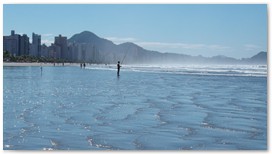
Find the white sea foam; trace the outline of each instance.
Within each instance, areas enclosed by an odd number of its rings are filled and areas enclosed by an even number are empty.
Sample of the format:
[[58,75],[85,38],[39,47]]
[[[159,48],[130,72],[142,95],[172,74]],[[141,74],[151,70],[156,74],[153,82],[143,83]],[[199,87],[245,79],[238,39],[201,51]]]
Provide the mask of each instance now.
[[[266,77],[267,75],[267,66],[265,65],[123,65],[123,66],[120,71],[130,71],[141,72],[162,73],[171,73],[175,74],[194,75],[211,75],[232,76],[247,76]],[[113,65],[92,65],[88,67],[87,68],[87,69],[91,69],[108,70],[115,71],[117,66]]]

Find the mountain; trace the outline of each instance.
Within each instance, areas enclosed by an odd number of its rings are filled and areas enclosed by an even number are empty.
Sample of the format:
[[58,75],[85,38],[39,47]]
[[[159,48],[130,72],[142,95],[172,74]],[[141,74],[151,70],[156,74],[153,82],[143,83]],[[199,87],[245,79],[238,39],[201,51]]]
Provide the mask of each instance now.
[[238,60],[234,58],[229,57],[221,55],[216,56],[210,58],[210,59],[213,63],[224,64],[232,64],[239,63],[239,60]]
[[252,64],[266,64],[266,52],[261,52],[251,58],[239,60],[237,59],[220,55],[212,57],[194,56],[187,55],[183,54],[169,53],[163,53],[156,51],[147,50],[141,47],[136,44],[129,42],[124,43],[117,45],[107,39],[101,38],[92,32],[86,31],[81,32],[81,33],[73,35],[68,41],[69,47],[73,48],[77,53],[76,57],[74,57],[74,61],[83,61],[93,63],[107,63],[114,64],[118,62],[116,61],[121,61],[121,63],[130,64]]
[[249,64],[250,63],[259,64],[267,64],[267,52],[261,51],[263,52],[260,52],[256,55],[255,55],[252,57],[248,59]]
[[91,32],[87,31],[84,31],[78,34],[73,35],[68,41],[68,42],[83,43],[88,43],[93,42],[100,41],[101,37],[100,39],[98,36]]
[[77,58],[78,61],[84,61],[94,63],[112,63],[113,61],[114,56],[118,50],[116,45],[111,41],[99,37],[93,33],[88,31],[84,31],[82,32],[74,35],[69,39],[68,40],[68,44],[72,45],[76,49],[81,51]]
[[88,31],[85,31],[78,34],[76,34],[69,39],[68,40],[68,44],[74,46],[74,48],[80,49],[82,53],[80,55],[79,60],[94,63],[115,63],[118,61],[120,61],[124,63],[155,63],[154,59],[157,59],[161,54],[161,53],[154,51],[150,51],[143,48],[135,44],[130,42],[124,43],[117,45],[115,44],[111,41],[99,37],[93,33]]

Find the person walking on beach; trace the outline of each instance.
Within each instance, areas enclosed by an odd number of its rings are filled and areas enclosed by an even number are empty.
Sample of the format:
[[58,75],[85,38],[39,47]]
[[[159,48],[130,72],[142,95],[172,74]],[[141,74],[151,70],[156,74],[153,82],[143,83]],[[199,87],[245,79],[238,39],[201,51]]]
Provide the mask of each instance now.
[[120,74],[120,70],[121,64],[120,66],[120,61],[118,61],[117,68],[117,76],[120,76],[119,72]]

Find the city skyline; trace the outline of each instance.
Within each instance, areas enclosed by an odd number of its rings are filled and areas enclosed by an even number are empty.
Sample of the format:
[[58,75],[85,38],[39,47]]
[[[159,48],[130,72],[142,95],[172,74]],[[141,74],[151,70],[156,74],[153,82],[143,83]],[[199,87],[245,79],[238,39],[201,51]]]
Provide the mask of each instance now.
[[[12,30],[10,35],[3,37],[3,51],[5,51],[4,61],[33,61],[33,58],[44,61],[53,61],[86,62],[100,64],[110,64],[114,63],[122,58],[125,54],[127,58],[126,63],[142,64],[146,63],[151,64],[196,64],[267,64],[266,52],[260,52],[250,58],[246,58],[236,59],[231,57],[221,56],[222,55],[212,57],[194,56],[182,54],[168,53],[166,54],[145,49],[133,43],[124,43],[117,45],[106,39],[102,38],[91,32],[85,31],[74,35],[69,39],[65,36],[60,35],[55,37],[54,42],[47,46],[45,44],[41,44],[41,35],[32,33],[32,43],[30,43],[29,37],[25,34],[21,35],[14,32],[16,30]],[[31,56],[32,60],[24,58],[19,56]],[[19,57],[14,59],[12,56]]]
[[54,42],[54,37],[61,34],[69,39],[73,35],[85,30],[91,31],[101,37],[112,41],[116,44],[127,42],[132,42],[146,49],[158,51],[163,53],[165,52],[178,53],[192,55],[202,55],[208,57],[219,55],[223,55],[236,58],[242,58],[249,57],[261,51],[267,51],[267,5],[187,5],[183,4],[179,5],[85,5],[67,5],[63,4],[59,5],[49,5],[45,4],[39,5],[25,5],[4,4],[3,10],[4,16],[3,20],[4,30],[4,35],[8,35],[13,28],[17,33],[30,35],[33,32],[41,35],[41,42],[48,45]]

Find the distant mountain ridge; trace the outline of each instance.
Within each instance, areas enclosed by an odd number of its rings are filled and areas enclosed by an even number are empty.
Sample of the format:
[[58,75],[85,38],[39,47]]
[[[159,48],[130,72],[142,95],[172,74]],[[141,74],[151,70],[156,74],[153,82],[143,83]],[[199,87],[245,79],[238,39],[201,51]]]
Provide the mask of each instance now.
[[131,42],[128,42],[117,45],[111,41],[100,37],[93,33],[89,31],[84,31],[80,33],[73,35],[68,41],[69,44],[75,44],[80,49],[82,53],[81,55],[81,59],[87,62],[96,63],[107,63],[114,64],[118,61],[128,64],[152,64],[157,63],[162,64],[160,63],[170,64],[174,63],[175,64],[267,64],[267,52],[261,52],[255,55],[250,58],[237,59],[220,55],[212,57],[192,56],[184,54],[170,53],[163,53],[156,51],[147,50]]
[[262,64],[267,64],[267,52],[262,51],[257,54],[248,59],[245,60],[249,62],[251,62],[249,63]]

